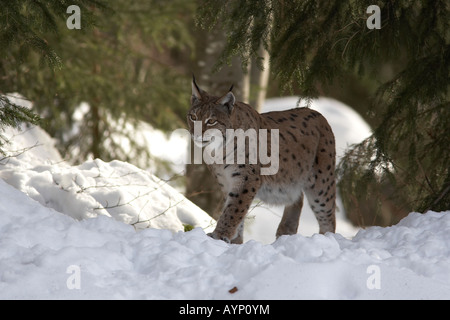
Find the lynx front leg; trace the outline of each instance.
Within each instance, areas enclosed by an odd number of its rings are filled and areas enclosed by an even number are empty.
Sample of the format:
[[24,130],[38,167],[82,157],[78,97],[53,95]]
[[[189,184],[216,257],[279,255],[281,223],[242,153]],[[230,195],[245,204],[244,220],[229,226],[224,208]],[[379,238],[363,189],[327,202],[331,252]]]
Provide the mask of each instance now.
[[213,238],[222,240],[229,243],[242,243],[243,239],[242,235],[243,233],[243,221],[256,194],[258,188],[245,185],[237,192],[229,192],[226,199],[223,212],[218,221],[215,230],[209,235]]
[[244,223],[244,221],[243,220],[240,225],[239,225],[237,229],[236,236],[232,241],[231,239],[231,243],[236,244],[242,244],[243,242]]

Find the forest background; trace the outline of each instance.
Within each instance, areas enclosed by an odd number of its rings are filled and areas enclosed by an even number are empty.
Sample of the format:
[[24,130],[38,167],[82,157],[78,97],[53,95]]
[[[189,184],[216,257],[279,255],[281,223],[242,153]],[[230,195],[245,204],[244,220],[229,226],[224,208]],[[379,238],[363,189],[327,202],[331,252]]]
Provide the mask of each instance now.
[[[252,0],[244,1],[184,0],[112,1],[90,0],[0,0],[0,128],[17,125],[22,121],[39,124],[56,139],[58,148],[68,162],[79,163],[90,157],[108,160],[119,159],[133,163],[133,159],[113,137],[117,131],[128,134],[124,124],[143,120],[166,132],[186,126],[185,115],[189,107],[190,83],[193,72],[203,89],[219,95],[233,84],[237,98],[259,109],[266,98],[287,95],[306,97],[326,96],[335,98],[353,107],[373,127],[373,135],[348,151],[339,168],[339,188],[349,219],[357,225],[391,225],[411,211],[446,210],[450,209],[450,111],[449,106],[450,37],[448,1],[286,1]],[[205,166],[187,166],[182,182],[189,198],[214,216],[217,211],[220,193]],[[74,113],[83,101],[89,106],[83,117],[83,127],[75,137],[67,134],[74,120]],[[7,97],[15,91],[33,103],[33,110],[14,105]],[[134,148],[151,160],[147,150],[136,144]],[[376,17],[380,28],[369,25]],[[374,4],[380,12],[368,10]],[[6,141],[0,136],[0,148]],[[79,150],[74,157],[73,147]]]

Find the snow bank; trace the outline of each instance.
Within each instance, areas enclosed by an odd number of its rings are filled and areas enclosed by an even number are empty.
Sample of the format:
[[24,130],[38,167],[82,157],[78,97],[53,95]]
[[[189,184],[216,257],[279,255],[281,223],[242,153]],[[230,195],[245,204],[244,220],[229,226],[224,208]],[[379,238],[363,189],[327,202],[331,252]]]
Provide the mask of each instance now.
[[204,212],[162,180],[145,171],[125,162],[117,161],[106,163],[98,159],[88,161],[78,166],[71,166],[64,162],[54,148],[52,139],[41,129],[37,127],[31,127],[20,132],[14,129],[9,128],[5,134],[10,140],[8,156],[0,162],[0,178],[45,206],[56,210],[78,220],[104,215],[134,226],[137,230],[150,227],[176,231],[183,230],[186,224],[196,227],[210,228],[214,221]]
[[[269,246],[252,240],[242,245],[233,245],[208,238],[200,227],[188,232],[173,232],[151,228],[136,232],[133,227],[104,216],[78,221],[44,206],[0,180],[0,299],[262,299],[414,299],[421,298],[450,299],[450,212],[442,213],[430,212],[423,214],[412,213],[395,226],[387,228],[372,227],[359,232],[353,240],[346,239],[338,234],[316,235],[309,237],[299,235],[282,237]],[[234,294],[228,291],[235,287]]]

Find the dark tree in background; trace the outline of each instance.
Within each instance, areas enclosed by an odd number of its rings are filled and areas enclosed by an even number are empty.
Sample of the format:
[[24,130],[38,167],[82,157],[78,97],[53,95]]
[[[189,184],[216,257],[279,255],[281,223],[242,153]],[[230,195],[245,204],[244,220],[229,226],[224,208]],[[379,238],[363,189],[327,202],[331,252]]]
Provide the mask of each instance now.
[[[34,110],[42,116],[41,124],[58,142],[58,147],[64,157],[73,156],[72,148],[76,147],[79,151],[71,161],[76,162],[84,161],[88,155],[105,160],[119,159],[134,162],[134,156],[121,149],[121,145],[114,138],[116,134],[125,133],[120,124],[144,120],[157,127],[166,130],[183,127],[185,123],[185,111],[188,107],[190,82],[189,67],[193,54],[193,39],[191,34],[195,5],[192,1],[176,0],[161,1],[153,0],[146,1],[60,0],[51,1],[37,0],[0,0],[0,94],[17,92],[33,102]],[[74,121],[74,112],[83,101],[90,107],[84,115],[77,136],[68,135]],[[71,4],[80,7],[81,29],[69,29],[66,23],[71,14],[66,11]],[[129,140],[136,152],[144,156],[148,149],[133,145],[135,139],[131,136]]]
[[[258,47],[263,46],[269,51],[271,68],[275,79],[285,91],[296,92],[306,97],[329,94],[334,88],[347,85],[357,80],[366,87],[370,97],[368,107],[363,114],[375,128],[372,136],[350,149],[341,163],[339,187],[347,212],[351,212],[360,225],[371,224],[376,221],[376,217],[364,216],[359,204],[369,201],[379,201],[387,197],[407,211],[445,210],[450,208],[450,125],[449,84],[450,50],[449,1],[409,1],[404,0],[388,1],[258,1],[227,1],[225,6],[221,1],[205,0],[199,9],[200,24],[206,26],[220,26],[227,32],[227,43],[221,58],[222,65],[235,55],[240,55],[244,69],[252,56],[258,58]],[[371,29],[365,24],[371,13],[365,12],[370,5],[376,5],[381,9],[380,20],[380,29]],[[399,219],[394,217],[389,223]]]
[[[0,8],[0,121],[0,130],[7,126],[17,127],[22,122],[37,124],[39,118],[35,113],[28,109],[14,103],[4,94],[18,91],[21,87],[17,83],[17,74],[29,72],[26,63],[30,55],[34,54],[34,58],[40,66],[44,65],[54,70],[61,66],[61,59],[48,43],[42,34],[49,33],[56,34],[58,29],[56,19],[63,16],[66,12],[68,6],[62,1],[55,1],[52,6],[39,1],[28,1],[0,0]],[[102,5],[96,1],[81,1],[77,0],[71,2],[86,10],[86,26],[92,23],[93,14],[91,9],[88,10],[87,6]],[[4,137],[0,136],[0,149],[4,143]],[[27,85],[32,86],[33,82]]]

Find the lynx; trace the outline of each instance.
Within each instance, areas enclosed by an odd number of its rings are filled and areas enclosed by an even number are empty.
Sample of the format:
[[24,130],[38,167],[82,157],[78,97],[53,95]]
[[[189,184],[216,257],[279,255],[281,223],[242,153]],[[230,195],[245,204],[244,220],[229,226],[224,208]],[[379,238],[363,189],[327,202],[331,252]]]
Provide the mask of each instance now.
[[[270,165],[259,162],[253,163],[249,161],[249,145],[245,149],[245,163],[209,163],[208,167],[216,179],[222,191],[224,199],[222,213],[213,232],[209,234],[212,238],[238,244],[243,242],[244,219],[254,198],[273,205],[286,205],[275,236],[297,234],[304,193],[307,198],[319,224],[319,233],[335,232],[335,201],[336,195],[335,172],[335,140],[334,135],[326,119],[318,112],[309,108],[296,108],[284,111],[269,112],[260,114],[248,104],[237,102],[231,88],[225,95],[218,97],[210,95],[199,87],[193,77],[192,86],[191,107],[187,114],[187,121],[194,144],[205,147],[214,142],[214,136],[208,133],[214,130],[222,134],[222,145],[224,158],[226,157],[227,129],[257,130],[265,129],[269,132],[278,128],[279,167],[275,174],[261,174],[261,169]],[[194,132],[194,125],[197,121],[202,123],[201,133]],[[268,155],[270,155],[272,134],[267,134]],[[236,153],[236,147],[231,151]]]

